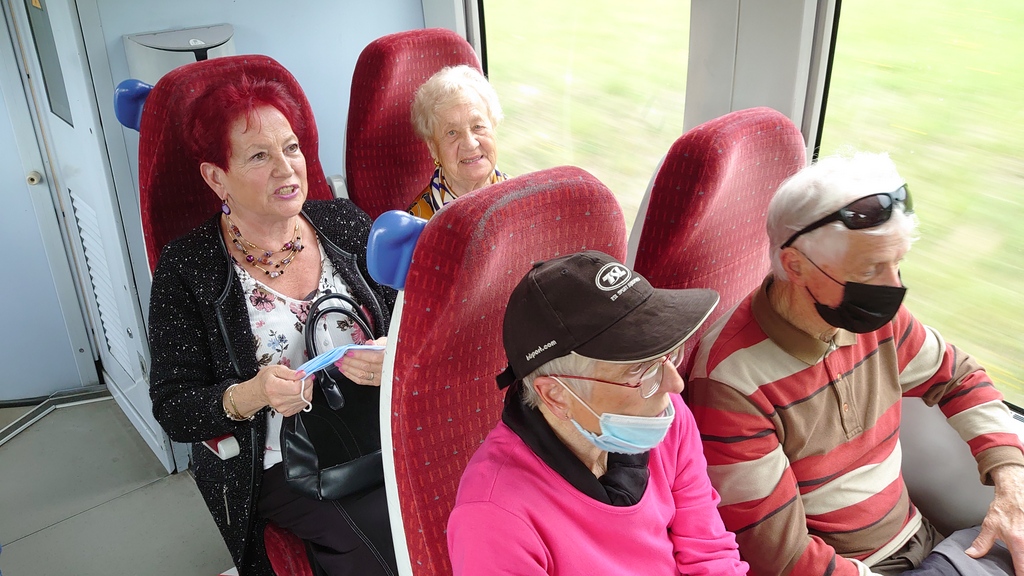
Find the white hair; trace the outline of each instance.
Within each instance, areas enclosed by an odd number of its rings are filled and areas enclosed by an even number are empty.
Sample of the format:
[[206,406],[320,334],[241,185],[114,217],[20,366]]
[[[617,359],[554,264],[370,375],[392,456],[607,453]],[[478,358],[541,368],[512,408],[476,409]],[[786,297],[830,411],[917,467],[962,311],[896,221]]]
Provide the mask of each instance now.
[[483,102],[486,114],[491,123],[492,128],[496,129],[498,125],[503,119],[503,112],[496,93],[485,77],[474,68],[466,65],[443,68],[428,79],[417,91],[414,97],[411,109],[412,124],[418,136],[426,141],[433,137],[437,122],[437,113],[456,104],[470,104],[474,93]]
[[[788,279],[779,258],[783,246],[792,236],[812,223],[858,199],[877,193],[894,191],[906,183],[887,154],[858,152],[851,155],[836,155],[823,158],[796,173],[782,184],[769,204],[767,216],[767,232],[769,237],[772,272],[777,278]],[[852,231],[839,221],[828,224],[797,238],[792,245],[819,265],[838,263],[844,256],[851,234],[898,235],[909,243],[916,240],[917,218],[897,208],[886,223],[876,227]]]
[[[554,374],[568,374],[594,378],[598,369],[598,360],[587,357],[574,353],[569,354],[552,360],[544,364],[523,378],[523,403],[529,407],[538,407],[542,400],[533,385],[534,380],[538,377]],[[591,390],[594,383],[568,378],[558,378],[582,399],[589,399]]]

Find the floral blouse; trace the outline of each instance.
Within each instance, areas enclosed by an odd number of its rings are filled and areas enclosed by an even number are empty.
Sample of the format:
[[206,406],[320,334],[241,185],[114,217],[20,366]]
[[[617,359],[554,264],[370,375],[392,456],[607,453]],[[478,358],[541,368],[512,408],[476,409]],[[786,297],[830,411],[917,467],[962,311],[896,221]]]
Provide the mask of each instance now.
[[[308,360],[303,332],[311,304],[315,299],[329,291],[351,295],[318,241],[321,261],[321,278],[317,289],[303,299],[299,300],[285,296],[257,281],[244,266],[235,261],[234,266],[246,296],[247,308],[255,339],[257,362],[260,367],[278,364],[294,369]],[[361,344],[367,342],[367,337],[358,326],[344,315],[323,315],[323,322],[317,326],[318,349],[322,352],[346,344]],[[280,433],[283,417],[272,409],[268,415],[268,423],[263,468],[267,469],[282,461],[280,445]],[[335,301],[330,306],[339,306]],[[307,386],[313,384],[307,380]]]

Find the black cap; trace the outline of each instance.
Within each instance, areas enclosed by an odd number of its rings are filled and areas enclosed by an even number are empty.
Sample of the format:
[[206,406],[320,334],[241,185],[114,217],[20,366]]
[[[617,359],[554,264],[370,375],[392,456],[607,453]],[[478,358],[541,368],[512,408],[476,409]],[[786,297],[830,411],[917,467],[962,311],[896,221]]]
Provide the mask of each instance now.
[[718,293],[709,289],[656,289],[644,278],[610,256],[598,251],[586,251],[535,264],[512,292],[504,317],[503,341],[510,368],[497,377],[499,388],[504,388],[521,379],[549,361],[574,352],[587,357],[607,362],[634,363],[660,358],[686,341],[707,318],[719,301]]

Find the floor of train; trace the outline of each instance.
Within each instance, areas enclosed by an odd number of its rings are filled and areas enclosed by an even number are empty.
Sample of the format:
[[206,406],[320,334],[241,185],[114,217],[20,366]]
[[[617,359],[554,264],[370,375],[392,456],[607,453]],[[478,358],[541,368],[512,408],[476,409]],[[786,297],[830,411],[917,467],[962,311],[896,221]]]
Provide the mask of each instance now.
[[[231,567],[231,559],[189,473],[168,475],[113,400],[108,399],[58,408],[0,446],[0,575],[5,576],[121,575],[178,576],[214,576]],[[0,430],[33,408],[28,408],[0,408]]]

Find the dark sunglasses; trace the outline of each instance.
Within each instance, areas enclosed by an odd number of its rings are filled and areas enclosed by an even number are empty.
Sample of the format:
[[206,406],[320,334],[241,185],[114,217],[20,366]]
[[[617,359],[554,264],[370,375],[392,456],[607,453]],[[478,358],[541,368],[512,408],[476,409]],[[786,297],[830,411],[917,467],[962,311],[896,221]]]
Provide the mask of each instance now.
[[913,214],[913,206],[908,187],[905,183],[893,192],[872,194],[856,200],[835,212],[825,216],[792,235],[780,248],[784,249],[792,245],[797,238],[834,221],[841,221],[849,230],[860,230],[879,226],[890,219],[894,206],[899,205],[905,214]]

